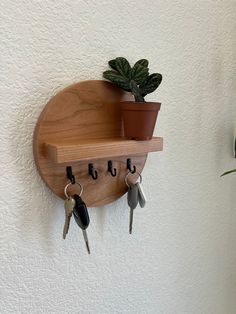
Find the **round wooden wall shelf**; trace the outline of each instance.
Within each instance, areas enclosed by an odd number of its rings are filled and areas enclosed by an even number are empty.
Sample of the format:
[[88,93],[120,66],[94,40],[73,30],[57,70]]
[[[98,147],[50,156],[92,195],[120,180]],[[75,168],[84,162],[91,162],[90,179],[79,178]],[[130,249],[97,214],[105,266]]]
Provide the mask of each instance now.
[[[144,166],[148,152],[153,151],[162,150],[162,138],[155,138],[150,141],[139,142],[135,141],[131,141],[123,138],[122,130],[121,115],[119,106],[119,102],[124,99],[124,93],[109,82],[96,80],[92,81],[84,81],[70,86],[66,88],[53,97],[46,106],[40,116],[34,134],[34,156],[39,172],[43,179],[51,190],[60,197],[64,199],[64,188],[68,180],[66,174],[66,166],[72,166],[73,172],[77,181],[83,185],[84,189],[82,197],[88,206],[100,206],[114,201],[126,193],[127,189],[124,179],[127,173],[126,162],[127,158],[131,158],[132,164],[136,165],[138,171],[141,172]],[[94,180],[88,173],[88,164],[92,162],[98,173],[98,179]],[[108,160],[112,160],[113,167],[117,169],[117,177],[112,177],[108,170]],[[71,193],[79,193],[76,186],[72,186]],[[137,174],[131,176],[130,180],[135,182],[138,176]]]

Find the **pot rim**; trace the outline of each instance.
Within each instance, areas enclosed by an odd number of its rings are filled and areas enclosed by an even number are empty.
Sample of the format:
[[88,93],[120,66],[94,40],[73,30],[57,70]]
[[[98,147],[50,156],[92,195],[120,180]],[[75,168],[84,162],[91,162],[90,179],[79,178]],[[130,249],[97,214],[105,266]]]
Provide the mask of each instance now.
[[158,111],[160,110],[161,104],[160,102],[144,102],[126,101],[122,101],[121,103],[120,101],[121,109],[124,110],[142,111]]

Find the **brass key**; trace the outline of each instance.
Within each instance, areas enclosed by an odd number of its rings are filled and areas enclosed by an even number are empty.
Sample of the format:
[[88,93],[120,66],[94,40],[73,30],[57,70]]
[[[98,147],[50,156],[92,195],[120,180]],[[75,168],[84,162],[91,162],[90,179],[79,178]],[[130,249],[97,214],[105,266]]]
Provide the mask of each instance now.
[[65,221],[63,231],[63,239],[65,239],[67,234],[69,230],[70,222],[72,216],[73,210],[75,206],[75,199],[71,196],[69,196],[69,197],[65,199],[64,208],[65,206]]

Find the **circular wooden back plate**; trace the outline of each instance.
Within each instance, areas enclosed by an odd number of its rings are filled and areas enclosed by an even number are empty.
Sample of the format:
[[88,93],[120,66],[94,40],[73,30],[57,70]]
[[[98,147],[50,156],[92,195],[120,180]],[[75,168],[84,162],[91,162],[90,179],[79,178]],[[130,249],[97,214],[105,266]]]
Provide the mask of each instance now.
[[[36,165],[41,176],[48,186],[55,194],[64,199],[64,188],[68,181],[66,174],[66,166],[72,166],[73,172],[77,181],[83,185],[84,191],[82,197],[86,204],[91,207],[104,205],[114,201],[125,193],[127,189],[124,179],[127,173],[126,164],[126,159],[131,157],[132,163],[136,165],[138,171],[141,172],[146,160],[147,154],[123,157],[117,157],[112,159],[114,168],[117,168],[117,176],[113,178],[107,170],[107,165],[108,159],[96,159],[89,161],[80,161],[67,164],[59,164],[52,161],[46,156],[45,143],[63,141],[74,141],[90,139],[99,139],[121,137],[122,133],[121,112],[120,114],[119,102],[124,99],[124,93],[118,88],[109,82],[96,80],[92,81],[84,81],[67,87],[52,98],[41,113],[34,134],[34,154]],[[98,173],[98,179],[94,181],[88,173],[88,163],[92,162]],[[70,194],[79,193],[79,189],[77,185],[73,185],[68,191]],[[128,176],[130,181],[137,181],[138,174]]]

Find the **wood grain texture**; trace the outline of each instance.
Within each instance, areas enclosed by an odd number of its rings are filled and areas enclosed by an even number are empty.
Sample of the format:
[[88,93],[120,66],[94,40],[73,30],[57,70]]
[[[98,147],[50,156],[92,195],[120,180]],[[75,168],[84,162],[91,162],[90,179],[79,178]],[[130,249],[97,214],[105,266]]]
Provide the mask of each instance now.
[[65,143],[62,141],[55,143],[46,143],[46,153],[49,158],[56,163],[60,163],[80,161],[86,160],[107,158],[111,158],[130,155],[143,154],[150,152],[161,151],[163,148],[163,138],[157,137],[151,140],[145,141],[140,141],[128,140],[124,138],[98,139],[89,140],[85,141],[69,142]]
[[[119,146],[110,147],[111,155],[117,157],[112,158],[114,167],[117,168],[117,177],[112,177],[107,171],[107,166],[108,156],[99,156],[99,151],[92,155],[93,147],[90,151],[92,159],[86,158],[78,162],[73,154],[73,150],[67,152],[66,145],[73,143],[84,142],[84,149],[90,150],[86,143],[93,143],[106,141],[123,136],[119,102],[130,98],[119,89],[107,81],[94,81],[84,81],[70,86],[66,88],[53,97],[45,107],[40,116],[35,129],[34,138],[34,155],[36,164],[40,174],[50,189],[61,198],[65,198],[63,190],[68,180],[66,176],[66,166],[72,166],[77,180],[84,186],[84,191],[82,196],[88,206],[100,206],[114,201],[123,195],[127,190],[124,179],[127,172],[126,165],[126,158],[131,158],[133,163],[137,166],[138,171],[141,172],[144,166],[147,156],[146,152],[138,155],[132,153],[125,156],[123,151],[121,158],[117,156],[117,150]],[[93,162],[95,168],[98,172],[98,180],[93,180],[88,174],[88,162]],[[55,143],[63,143],[63,154],[66,154],[66,159],[58,159],[53,157],[59,148]],[[72,186],[68,193],[78,193],[77,186]],[[136,174],[129,178],[134,181],[138,178]],[[51,143],[51,146],[46,145]]]

